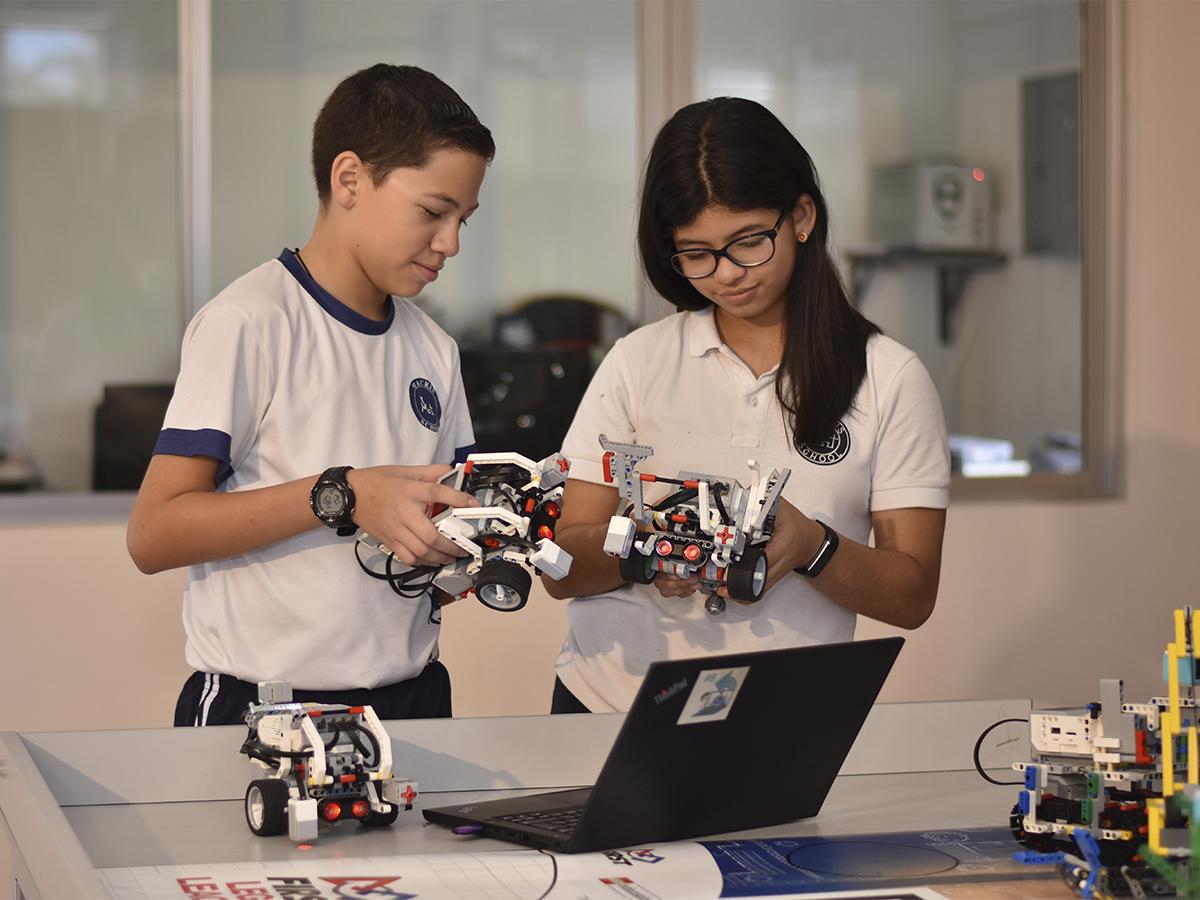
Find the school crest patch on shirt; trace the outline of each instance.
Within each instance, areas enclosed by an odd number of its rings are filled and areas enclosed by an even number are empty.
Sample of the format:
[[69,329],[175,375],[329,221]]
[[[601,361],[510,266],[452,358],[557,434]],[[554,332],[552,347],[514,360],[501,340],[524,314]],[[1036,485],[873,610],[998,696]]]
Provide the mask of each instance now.
[[409,397],[411,406],[416,417],[423,426],[434,432],[438,432],[442,413],[440,402],[433,384],[428,379],[416,378],[409,385]]
[[805,460],[817,465],[826,466],[838,463],[848,455],[851,445],[851,439],[848,431],[843,423],[839,421],[832,436],[814,447],[805,444],[800,449],[800,454]]

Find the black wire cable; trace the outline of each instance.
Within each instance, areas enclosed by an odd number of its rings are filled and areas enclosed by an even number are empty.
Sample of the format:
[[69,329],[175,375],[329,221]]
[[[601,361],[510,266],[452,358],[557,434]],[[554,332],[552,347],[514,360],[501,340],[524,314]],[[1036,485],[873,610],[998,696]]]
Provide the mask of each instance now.
[[558,872],[557,861],[555,855],[544,848],[538,848],[538,852],[550,858],[552,862],[552,869],[551,882],[547,889],[535,900],[544,900],[551,892],[554,888],[557,882]]
[[986,773],[982,767],[980,759],[980,751],[984,740],[993,730],[1001,725],[1009,723],[1028,723],[1028,719],[1012,718],[1006,718],[989,725],[978,738],[973,751],[973,762],[978,773],[988,782],[995,785],[1008,786],[1025,784],[1024,780],[1016,781],[1000,781],[993,778]]
[[713,483],[712,495],[724,525],[733,525],[733,521],[728,512],[721,498],[721,495],[724,489],[720,483]]

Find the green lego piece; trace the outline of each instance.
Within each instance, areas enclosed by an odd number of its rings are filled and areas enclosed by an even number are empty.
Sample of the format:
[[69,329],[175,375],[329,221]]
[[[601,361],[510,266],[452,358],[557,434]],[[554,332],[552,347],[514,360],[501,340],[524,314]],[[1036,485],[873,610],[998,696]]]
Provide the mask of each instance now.
[[1102,783],[1102,777],[1100,773],[1096,772],[1091,772],[1087,777],[1087,787],[1088,797],[1092,799],[1098,799],[1100,795]]

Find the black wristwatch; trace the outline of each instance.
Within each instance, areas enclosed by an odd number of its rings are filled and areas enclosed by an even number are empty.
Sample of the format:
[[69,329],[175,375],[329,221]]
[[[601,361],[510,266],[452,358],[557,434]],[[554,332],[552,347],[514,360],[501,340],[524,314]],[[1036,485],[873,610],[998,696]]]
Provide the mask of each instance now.
[[342,537],[354,535],[359,527],[353,522],[356,500],[355,495],[346,478],[346,473],[353,468],[349,466],[328,468],[318,479],[311,492],[310,502],[313,513],[323,524],[336,530],[337,534]]
[[810,578],[817,577],[825,567],[836,551],[839,545],[838,535],[829,525],[819,520],[814,520],[823,528],[825,533],[823,542],[814,557],[806,566],[795,569],[798,573]]

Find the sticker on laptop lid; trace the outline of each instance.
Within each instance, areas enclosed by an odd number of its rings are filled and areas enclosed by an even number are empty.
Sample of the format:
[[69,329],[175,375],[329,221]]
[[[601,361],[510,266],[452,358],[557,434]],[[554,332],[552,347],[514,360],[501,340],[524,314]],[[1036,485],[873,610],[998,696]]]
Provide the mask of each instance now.
[[680,714],[677,724],[688,724],[723,720],[729,715],[741,687],[749,671],[749,667],[739,667],[711,670],[703,670],[699,675]]

